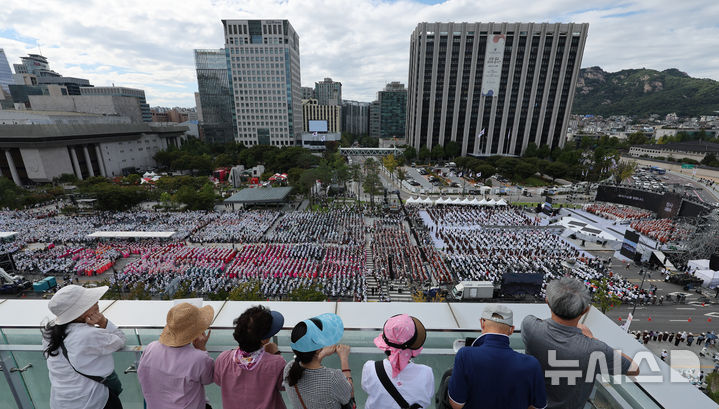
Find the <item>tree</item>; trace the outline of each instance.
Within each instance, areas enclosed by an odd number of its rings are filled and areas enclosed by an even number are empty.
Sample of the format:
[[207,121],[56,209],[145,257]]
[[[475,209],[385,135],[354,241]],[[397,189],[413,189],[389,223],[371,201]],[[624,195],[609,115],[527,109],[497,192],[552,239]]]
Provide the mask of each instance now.
[[355,163],[350,166],[350,172],[352,180],[356,183],[357,187],[357,200],[359,200],[360,194],[360,186],[362,183],[363,176],[362,171],[360,165]]
[[431,154],[431,158],[434,160],[439,160],[444,158],[445,156],[445,152],[444,148],[441,144],[437,144],[432,147]]
[[555,179],[564,177],[568,171],[568,167],[564,163],[558,162],[551,162],[547,167],[546,171],[548,175]]
[[537,157],[538,155],[538,150],[537,145],[533,142],[529,142],[523,156],[526,157]]
[[515,170],[519,162],[517,159],[509,157],[503,157],[496,162],[498,172],[508,179],[513,179],[515,175]]
[[719,167],[719,162],[717,159],[716,155],[713,153],[707,153],[700,163],[707,166],[718,167]]
[[374,196],[380,193],[380,189],[382,186],[380,179],[377,173],[373,172],[369,172],[366,176],[363,185],[364,192],[370,195],[372,206],[374,206]]
[[318,284],[308,288],[299,286],[293,290],[288,293],[289,301],[324,301],[328,298],[323,291],[321,285]]
[[400,182],[400,185],[405,179],[406,181],[406,173],[404,169],[400,167],[401,168],[398,168],[396,172],[397,176],[397,178]]
[[525,179],[535,174],[537,170],[536,166],[531,163],[527,161],[520,161],[517,165],[515,169],[515,175],[521,179]]
[[541,159],[546,159],[550,154],[550,149],[548,145],[544,144],[539,147],[537,151],[537,157]]
[[452,159],[459,156],[461,152],[461,145],[459,144],[455,141],[448,141],[444,147],[445,158],[446,157]]
[[643,145],[649,143],[649,139],[647,135],[642,132],[637,131],[627,136],[627,141],[631,146],[636,145]]
[[187,210],[211,210],[214,208],[215,200],[215,196],[213,186],[207,182],[199,191],[195,190],[189,186],[184,186],[180,188],[174,196],[174,200],[179,203],[183,203],[187,205]]
[[621,299],[612,292],[609,286],[609,280],[606,276],[598,280],[592,280],[591,282],[595,290],[593,296],[593,304],[604,314],[612,308],[618,307],[621,303]]
[[388,154],[382,158],[383,166],[389,171],[390,175],[393,175],[398,165],[398,164],[393,154]]
[[624,180],[628,178],[633,175],[636,169],[637,165],[637,161],[621,161],[612,168],[611,173],[615,180],[615,184],[619,185]]
[[430,150],[425,146],[422,146],[419,151],[418,158],[419,156],[420,161],[425,162],[430,158],[431,154]]
[[407,163],[412,163],[417,156],[417,152],[416,149],[412,146],[407,146],[404,151],[403,155]]
[[151,294],[145,289],[145,285],[141,282],[137,282],[133,288],[130,291],[128,298],[132,300],[151,300]]
[[[122,178],[122,183],[128,185],[136,185],[140,184],[141,179],[142,179],[140,175],[138,174],[130,174]],[[101,177],[105,182],[105,178]]]
[[263,301],[265,298],[261,290],[261,285],[259,280],[250,280],[252,281],[238,283],[229,293],[227,299],[231,301]]

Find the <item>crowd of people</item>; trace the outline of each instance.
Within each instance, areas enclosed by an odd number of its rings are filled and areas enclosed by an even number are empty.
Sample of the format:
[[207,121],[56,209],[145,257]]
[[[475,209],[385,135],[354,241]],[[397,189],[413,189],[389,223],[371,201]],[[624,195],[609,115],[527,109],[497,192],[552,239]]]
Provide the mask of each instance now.
[[347,211],[340,208],[332,208],[325,212],[294,211],[284,214],[272,231],[267,234],[266,241],[276,243],[325,243],[354,245],[365,244],[365,226],[362,213]]
[[687,238],[689,234],[689,230],[678,226],[673,220],[664,218],[665,219],[647,220],[641,220],[632,222],[630,226],[635,230],[646,236],[658,241],[662,244],[669,242],[681,241]]
[[[490,303],[477,316],[482,335],[475,339],[466,338],[464,347],[457,346],[453,364],[441,379],[435,396],[434,368],[414,362],[427,340],[427,331],[420,319],[404,313],[388,317],[371,343],[383,354],[383,359],[366,361],[354,378],[350,364],[350,346],[338,343],[343,339],[345,326],[339,314],[326,313],[299,321],[292,329],[289,340],[292,355],[287,362],[272,339],[284,328],[285,320],[283,314],[260,305],[250,306],[233,321],[233,337],[237,344],[214,358],[206,351],[216,310],[211,306],[185,302],[177,303],[169,310],[164,328],[158,339],[144,346],[137,368],[137,376],[146,407],[211,409],[204,386],[214,383],[220,387],[222,407],[229,409],[245,407],[283,409],[287,406],[281,392],[286,391],[289,405],[295,409],[322,408],[335,409],[355,407],[355,381],[366,394],[365,409],[429,407],[434,402],[441,408],[481,407],[506,408],[544,407],[575,409],[585,408],[591,398],[597,374],[637,376],[641,372],[633,359],[594,337],[592,331],[580,322],[590,308],[591,297],[580,280],[564,277],[549,283],[546,300],[552,316],[542,319],[529,314],[521,322],[521,335],[525,350],[523,354],[511,348],[510,337],[515,332],[513,310],[507,305]],[[51,386],[50,406],[57,409],[92,408],[122,409],[122,381],[114,370],[114,353],[124,348],[127,336],[99,310],[98,301],[109,288],[103,287],[92,289],[69,285],[57,292],[47,305],[54,317],[43,326],[43,351],[47,364]],[[570,373],[555,359],[557,354],[576,363]],[[336,353],[340,368],[334,368],[323,360]]]
[[425,211],[434,224],[440,227],[458,227],[469,225],[510,226],[523,226],[538,225],[538,219],[535,217],[530,217],[524,210],[512,206],[492,207],[471,207],[450,205],[449,206],[426,207]]
[[603,204],[593,203],[585,206],[584,210],[607,219],[620,221],[629,220],[634,220],[647,219],[653,217],[652,212],[631,207],[621,207],[609,204]]
[[263,237],[267,231],[282,214],[274,210],[255,210],[238,213],[223,213],[218,217],[214,219],[201,228],[193,232],[190,237],[190,241],[198,243],[255,243],[263,241]]

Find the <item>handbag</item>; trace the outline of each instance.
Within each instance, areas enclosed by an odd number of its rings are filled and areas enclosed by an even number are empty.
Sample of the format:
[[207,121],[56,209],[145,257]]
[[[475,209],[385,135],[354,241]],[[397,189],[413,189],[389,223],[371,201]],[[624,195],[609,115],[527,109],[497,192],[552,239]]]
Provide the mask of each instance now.
[[409,404],[404,398],[392,383],[385,370],[384,366],[383,361],[375,361],[375,369],[378,377],[385,389],[395,401],[402,409],[419,409],[423,407],[417,403]]
[[77,370],[72,364],[69,359],[66,347],[65,347],[64,343],[60,343],[60,347],[64,356],[74,371],[79,374],[85,377],[101,384],[108,387],[109,391],[115,395],[119,396],[123,390],[121,382],[117,374],[114,370],[111,374],[105,377],[90,375],[85,374]]

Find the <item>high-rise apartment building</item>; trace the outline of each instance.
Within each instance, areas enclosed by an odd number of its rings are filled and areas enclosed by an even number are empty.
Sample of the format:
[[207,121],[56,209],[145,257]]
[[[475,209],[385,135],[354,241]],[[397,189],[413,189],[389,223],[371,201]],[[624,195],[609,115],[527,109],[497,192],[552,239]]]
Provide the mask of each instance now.
[[195,49],[194,54],[198,85],[198,116],[201,122],[200,126],[202,139],[210,143],[222,144],[235,141],[237,129],[235,115],[234,96],[230,83],[228,67],[228,57],[226,49]]
[[385,89],[377,93],[377,100],[379,103],[379,126],[380,130],[379,135],[382,138],[398,138],[403,139],[405,135],[407,89],[400,82],[392,82],[386,85]]
[[460,144],[462,155],[522,155],[529,142],[550,147],[563,146],[577,79],[588,31],[588,24],[482,23],[420,23],[411,36],[407,115],[407,127],[408,142],[417,149],[455,141]]
[[336,82],[329,78],[325,78],[323,81],[315,83],[314,96],[320,105],[335,105],[342,106],[342,101],[341,82]]
[[223,20],[228,68],[230,72],[230,86],[233,91],[237,133],[237,141],[249,146],[260,144],[282,146],[293,145],[301,140],[302,126],[302,114],[299,42],[299,37],[288,20]]
[[369,135],[369,111],[370,103],[347,100],[343,100],[342,109],[342,131],[357,135]]
[[111,86],[107,87],[80,87],[80,95],[103,95],[116,96],[133,97],[138,100],[142,116],[142,120],[145,122],[152,122],[152,116],[149,104],[147,104],[144,90],[132,88]]
[[327,121],[327,132],[333,133],[337,133],[341,132],[341,106],[337,105],[320,105],[316,99],[311,99],[307,100],[303,100],[303,132],[310,132],[309,122],[317,120]]

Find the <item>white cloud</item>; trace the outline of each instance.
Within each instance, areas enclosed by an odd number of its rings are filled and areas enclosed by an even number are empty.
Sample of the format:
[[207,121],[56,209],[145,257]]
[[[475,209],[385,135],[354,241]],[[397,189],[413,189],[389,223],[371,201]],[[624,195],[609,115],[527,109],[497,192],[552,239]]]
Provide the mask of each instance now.
[[196,0],[174,1],[38,0],[29,3],[21,0],[5,0],[0,18],[0,46],[4,48],[11,64],[18,62],[20,56],[37,50],[34,40],[39,42],[53,69],[66,75],[88,78],[95,85],[115,84],[145,89],[150,105],[193,106],[196,83],[192,50],[196,48],[219,48],[223,46],[221,19],[246,18],[288,19],[299,34],[303,85],[310,86],[326,77],[343,82],[343,98],[369,101],[389,81],[407,82],[410,35],[419,22],[452,21],[589,22],[590,29],[582,66],[598,65],[610,71],[628,68],[677,68],[693,76],[719,79],[719,56],[715,52],[719,38],[719,2],[712,0],[681,1],[657,0],[614,1],[602,0],[581,3],[574,0],[481,2],[474,0],[450,0],[440,4],[429,5],[405,0],[389,2],[377,0]]

